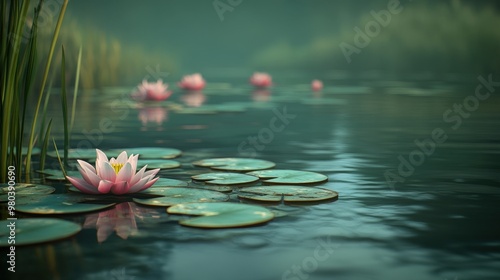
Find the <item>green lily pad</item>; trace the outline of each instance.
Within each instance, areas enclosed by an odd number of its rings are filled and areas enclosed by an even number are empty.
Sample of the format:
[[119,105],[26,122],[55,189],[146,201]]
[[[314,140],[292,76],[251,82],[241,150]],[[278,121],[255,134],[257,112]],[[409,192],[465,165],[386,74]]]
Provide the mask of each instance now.
[[331,98],[305,98],[307,99],[302,99],[301,102],[302,104],[311,105],[343,105],[347,104],[347,101],[346,100]]
[[60,219],[46,218],[26,218],[15,220],[16,221],[8,220],[0,221],[0,246],[5,247],[12,246],[12,244],[8,244],[8,236],[12,235],[9,227],[14,221],[15,225],[15,246],[29,245],[52,241],[66,238],[78,233],[82,229],[80,225],[76,223]]
[[[32,150],[32,155],[37,155],[41,153],[41,149],[37,147],[33,147]],[[22,147],[21,152],[22,152],[22,156],[26,156],[28,151],[28,147]],[[14,153],[18,150],[16,149],[18,148],[14,147]]]
[[167,159],[174,158],[178,156],[182,153],[180,150],[172,148],[152,147],[140,147],[136,148],[113,149],[105,152],[108,155],[119,154],[123,151],[126,151],[128,155],[133,154],[139,154],[139,159]]
[[97,204],[87,203],[89,196],[80,195],[58,194],[56,195],[49,195],[41,197],[37,200],[26,204],[16,206],[16,211],[24,213],[35,214],[69,214],[89,212],[104,209],[115,205],[115,203],[105,204]]
[[[56,188],[49,186],[37,184],[17,183],[14,185],[15,189],[15,198],[18,199],[25,196],[36,195],[36,196],[41,195],[46,195],[54,192]],[[7,202],[9,197],[8,192],[9,192],[9,188],[8,184],[0,184],[0,202]]]
[[152,206],[161,206],[165,207],[181,203],[198,202],[203,202],[226,201],[230,198],[228,195],[216,191],[193,188],[171,188],[168,187],[164,188],[150,188],[140,193],[148,194],[161,195],[161,197],[151,198],[133,198],[134,202],[141,204]]
[[172,214],[195,215],[200,216],[180,221],[179,223],[185,226],[203,228],[228,228],[241,227],[261,224],[269,221],[274,217],[273,213],[264,207],[260,206],[237,203],[227,203],[214,202],[210,203],[195,203],[177,204],[167,209],[167,213]]
[[[96,158],[96,149],[69,149],[68,152],[68,159],[89,159]],[[57,154],[55,150],[53,151],[48,151],[46,155],[57,158]],[[61,160],[64,156],[64,154],[63,150],[58,150]]]
[[307,184],[318,183],[323,182],[328,180],[328,177],[322,174],[317,173],[308,171],[286,170],[263,170],[246,173],[250,175],[257,176],[267,183],[284,184]]
[[147,169],[157,169],[155,168],[164,169],[169,169],[176,168],[180,166],[180,163],[176,161],[172,160],[160,159],[146,159],[142,160],[138,160],[137,167],[139,169],[143,167],[145,165],[147,165]]
[[166,178],[160,178],[149,188],[164,187],[184,187],[188,186],[188,183],[184,181]]
[[236,171],[251,171],[267,169],[275,167],[275,163],[269,161],[257,159],[247,158],[212,158],[210,159],[200,160],[192,163],[196,166],[209,167],[215,170]]
[[195,175],[190,178],[200,181],[204,181],[209,184],[222,185],[238,185],[251,183],[259,180],[259,178],[254,176],[244,174],[236,173],[224,173],[221,172],[217,173],[207,173],[203,174]]
[[[43,174],[47,175],[49,176],[45,176],[45,179],[59,181],[65,181],[66,179],[62,171],[63,170],[53,169],[43,169],[45,170],[36,171]],[[66,171],[66,172],[68,176],[81,178],[82,177],[79,171],[69,170],[70,171]]]
[[283,200],[284,203],[302,203],[314,202],[337,199],[338,197],[338,193],[327,189],[313,187],[293,186],[257,186],[255,187],[249,187],[241,189],[238,195],[238,198],[264,202],[279,202]]

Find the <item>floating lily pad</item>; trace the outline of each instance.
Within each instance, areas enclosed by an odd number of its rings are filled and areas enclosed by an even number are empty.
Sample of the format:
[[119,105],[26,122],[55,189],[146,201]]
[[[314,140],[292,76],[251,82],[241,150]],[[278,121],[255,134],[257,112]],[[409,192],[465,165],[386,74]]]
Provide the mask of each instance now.
[[[37,155],[41,153],[41,149],[37,147],[33,147],[32,150],[32,155]],[[28,151],[28,147],[22,147],[21,152],[22,152],[22,156],[26,156]],[[14,147],[14,153],[18,150],[16,149],[18,148]],[[9,152],[10,154],[10,151]]]
[[[68,152],[68,159],[89,159],[96,158],[96,149],[69,149]],[[55,150],[53,151],[48,151],[46,155],[57,158],[57,154]],[[64,154],[63,150],[58,150],[61,160],[64,156]]]
[[[66,180],[62,171],[57,169],[43,169],[45,170],[37,171],[38,172],[47,175],[45,178],[45,179],[58,181],[62,181]],[[81,178],[82,177],[79,171],[69,170],[70,171],[66,171],[66,173],[68,176]]]
[[199,202],[203,202],[226,201],[229,199],[228,195],[221,193],[216,191],[192,188],[171,188],[168,187],[164,188],[150,188],[141,193],[159,195],[162,197],[139,199],[141,198],[134,198],[134,202],[141,204],[152,206],[161,206],[165,207],[180,203]]
[[305,184],[318,183],[323,182],[328,180],[327,176],[317,173],[308,171],[286,170],[262,170],[246,173],[250,175],[257,176],[267,183],[284,184]]
[[207,173],[203,174],[195,175],[190,178],[200,181],[204,181],[209,184],[222,185],[231,185],[246,184],[254,182],[259,180],[259,178],[254,176],[244,174],[236,173],[224,173],[218,172],[220,173]]
[[166,209],[169,214],[196,215],[200,216],[180,221],[179,224],[186,226],[204,228],[228,228],[248,226],[261,224],[273,219],[274,216],[272,212],[265,208],[260,206],[235,203],[224,203],[215,202],[211,203],[194,203],[178,204]]
[[165,159],[174,158],[178,156],[182,153],[180,150],[172,148],[152,147],[139,147],[137,148],[111,149],[110,151],[106,151],[106,154],[111,155],[115,154],[117,155],[123,151],[126,151],[128,155],[133,154],[139,154],[139,159]]
[[343,105],[347,104],[347,101],[342,99],[328,98],[309,98],[305,99],[302,99],[301,102],[302,104],[311,105]]
[[249,187],[241,189],[238,195],[239,198],[265,202],[279,202],[283,200],[284,203],[301,203],[314,202],[328,200],[332,200],[338,198],[338,193],[327,189],[313,187],[293,186],[258,186],[254,187]]
[[210,159],[200,160],[192,163],[196,166],[209,167],[216,170],[235,171],[251,171],[267,169],[274,167],[275,163],[269,161],[257,159],[245,158],[212,158]]
[[115,205],[115,203],[105,204],[97,204],[87,203],[88,196],[78,195],[58,194],[56,195],[48,195],[27,204],[17,206],[16,211],[24,213],[35,214],[69,214],[89,212],[104,209]]
[[184,181],[166,178],[160,178],[149,188],[164,187],[184,187],[188,186],[188,183]]
[[14,221],[8,220],[0,221],[0,247],[12,246],[13,245],[8,243],[11,232],[9,227],[13,221],[15,223],[15,246],[29,245],[52,241],[69,237],[77,233],[82,229],[80,225],[76,223],[60,219],[46,218],[26,218],[24,219],[19,219]]
[[[21,198],[25,196],[36,195],[36,196],[41,195],[46,195],[54,192],[56,190],[53,187],[44,185],[36,184],[17,183],[13,186],[15,187],[15,199]],[[8,192],[9,192],[9,188],[8,184],[0,184],[0,202],[7,202],[9,197]]]
[[169,169],[176,168],[180,166],[180,163],[176,161],[172,160],[160,159],[146,159],[142,160],[138,160],[137,167],[139,169],[143,167],[145,165],[147,165],[147,169],[157,169],[155,168],[164,169]]

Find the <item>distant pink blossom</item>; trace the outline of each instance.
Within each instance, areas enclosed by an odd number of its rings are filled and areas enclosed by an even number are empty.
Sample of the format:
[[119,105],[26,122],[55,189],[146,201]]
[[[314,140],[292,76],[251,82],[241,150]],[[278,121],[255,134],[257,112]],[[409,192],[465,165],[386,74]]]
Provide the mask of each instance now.
[[271,86],[272,84],[272,78],[269,74],[260,72],[256,72],[251,76],[250,81],[250,82],[253,86],[261,88],[265,88]]
[[183,89],[190,90],[200,90],[204,88],[206,83],[201,74],[197,73],[190,75],[185,75],[182,79],[178,84],[179,87]]
[[315,91],[319,91],[323,89],[323,85],[322,81],[316,79],[312,81],[311,86],[312,90]]
[[165,100],[171,96],[172,92],[167,90],[169,84],[164,84],[160,78],[156,83],[150,83],[145,80],[138,86],[138,90],[132,94],[132,98],[139,100],[145,100],[160,101]]

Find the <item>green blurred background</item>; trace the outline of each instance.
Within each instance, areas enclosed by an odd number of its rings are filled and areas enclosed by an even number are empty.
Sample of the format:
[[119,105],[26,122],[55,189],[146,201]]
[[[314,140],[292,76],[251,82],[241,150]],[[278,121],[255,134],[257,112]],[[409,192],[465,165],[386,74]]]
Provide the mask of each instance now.
[[155,78],[148,74],[152,68],[173,77],[192,72],[200,72],[209,77],[213,73],[232,75],[245,71],[308,71],[312,72],[345,71],[354,74],[369,71],[390,75],[405,75],[422,74],[432,77],[454,74],[473,74],[472,79],[481,73],[500,73],[500,22],[500,1],[458,1],[407,0],[399,2],[399,13],[392,14],[387,26],[381,26],[378,34],[370,38],[369,43],[350,56],[351,62],[347,60],[340,46],[343,42],[355,47],[356,26],[365,31],[366,24],[374,20],[371,10],[377,12],[388,9],[389,0],[359,0],[355,1],[321,0],[312,1],[298,0],[278,0],[274,1],[256,0],[182,0],[110,1],[89,0],[70,2],[60,39],[75,62],[79,45],[83,46],[82,87],[91,88],[106,86],[133,85],[145,77]]

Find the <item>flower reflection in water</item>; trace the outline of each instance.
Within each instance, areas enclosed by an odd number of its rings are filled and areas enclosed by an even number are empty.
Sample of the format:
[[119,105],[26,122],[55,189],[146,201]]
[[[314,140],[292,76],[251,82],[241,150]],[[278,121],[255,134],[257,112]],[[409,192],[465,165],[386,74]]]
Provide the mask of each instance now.
[[259,102],[266,102],[270,100],[271,98],[271,94],[270,90],[266,89],[257,89],[252,92],[252,100]]
[[139,109],[138,118],[141,122],[143,126],[143,127],[148,125],[148,123],[152,123],[157,125],[155,126],[161,126],[164,121],[168,120],[168,112],[166,108],[158,106],[153,106],[155,107],[144,107]]
[[146,218],[160,219],[160,213],[154,209],[142,208],[138,207],[132,202],[124,202],[119,204],[118,204],[112,209],[93,214],[87,215],[83,227],[86,228],[97,228],[97,239],[99,243],[106,241],[109,236],[114,232],[122,239],[126,239],[130,236],[135,236],[138,232],[136,221],[136,217],[142,220]]
[[206,100],[206,96],[204,95],[202,91],[189,91],[184,93],[181,97],[182,102],[187,106],[190,107],[199,107],[204,104]]

